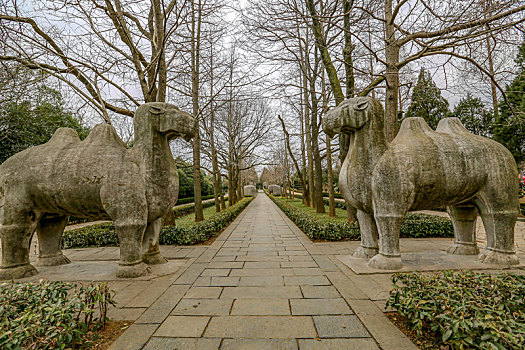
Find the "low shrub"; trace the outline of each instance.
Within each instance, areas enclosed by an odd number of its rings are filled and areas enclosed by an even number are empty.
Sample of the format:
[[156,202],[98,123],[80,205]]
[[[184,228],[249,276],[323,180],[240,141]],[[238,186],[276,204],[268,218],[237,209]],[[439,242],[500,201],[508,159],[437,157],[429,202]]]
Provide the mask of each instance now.
[[[270,195],[270,197],[287,216],[312,239],[332,240],[332,241],[345,239],[352,240],[360,240],[360,232],[358,223],[322,222],[308,214],[307,212],[293,207],[285,202]],[[449,219],[437,216],[421,214],[407,214],[401,227],[400,236],[406,238],[437,237],[453,237],[453,226]]]
[[[162,227],[159,238],[159,244],[165,244],[190,245],[202,242],[216,235],[240,214],[245,207],[252,201],[253,197],[248,197],[243,199],[233,206],[212,216],[204,221],[185,226],[166,226]],[[113,246],[119,246],[119,240],[112,223],[105,223],[65,232],[62,238],[62,249]],[[213,206],[215,202],[205,203],[209,207]]]
[[407,319],[410,327],[420,337],[426,332],[432,332],[440,337],[443,344],[456,349],[522,349],[525,342],[525,276],[510,274],[492,275],[470,271],[464,272],[444,271],[433,275],[414,273],[395,274],[392,278],[394,285],[386,305],[391,307]]
[[[91,348],[91,342],[86,337],[87,333],[98,329],[104,326],[107,319],[106,315],[109,305],[115,305],[108,284],[102,283],[84,285],[59,282],[40,281],[39,283],[5,283],[0,286],[0,349],[62,349],[66,348],[85,349]],[[95,311],[101,316],[95,318]]]

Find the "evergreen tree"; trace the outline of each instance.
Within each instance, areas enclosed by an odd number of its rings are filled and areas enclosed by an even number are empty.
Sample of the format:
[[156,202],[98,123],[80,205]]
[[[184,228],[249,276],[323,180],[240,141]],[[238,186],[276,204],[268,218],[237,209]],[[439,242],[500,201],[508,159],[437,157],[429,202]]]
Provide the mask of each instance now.
[[[192,164],[185,162],[178,156],[175,160],[177,164],[177,167],[179,179],[179,193],[178,198],[181,199],[186,198],[190,198],[194,197],[193,177],[194,179]],[[212,195],[214,191],[213,189],[213,185],[209,177],[207,176],[201,170],[201,180],[202,196]]]
[[500,112],[498,118],[495,122],[493,130],[494,139],[507,147],[513,155],[517,163],[525,161],[525,40],[519,48],[516,60],[517,66],[517,75],[511,83],[512,84],[506,86],[506,92],[507,99],[515,113],[517,114],[517,118],[504,100],[500,101],[499,106]]
[[85,138],[90,131],[81,125],[79,121],[69,112],[65,109],[61,94],[56,90],[45,86],[41,86],[32,91],[28,91],[25,97],[17,100],[11,99],[6,99],[0,103],[0,164],[8,158],[17,153],[27,148],[47,142],[58,127],[69,127],[74,129],[78,132],[81,139]]
[[467,130],[477,135],[488,137],[491,136],[491,131],[494,120],[493,119],[494,117],[491,111],[486,109],[480,98],[475,98],[468,92],[466,97],[460,100],[454,109],[453,114],[455,117],[459,118]]
[[406,113],[405,117],[419,117],[424,118],[431,128],[435,129],[440,119],[448,116],[449,112],[448,108],[449,104],[447,100],[441,96],[441,92],[437,87],[429,73],[422,68],[421,68],[416,86],[415,87],[412,96],[412,101]]

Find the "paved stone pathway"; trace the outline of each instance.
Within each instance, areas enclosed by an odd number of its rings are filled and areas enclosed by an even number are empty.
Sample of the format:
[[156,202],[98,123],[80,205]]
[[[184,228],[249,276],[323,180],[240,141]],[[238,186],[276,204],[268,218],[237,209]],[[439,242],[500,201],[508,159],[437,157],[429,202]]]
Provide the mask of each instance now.
[[[40,268],[40,274],[20,281],[37,281],[41,279],[68,281],[88,281],[101,279],[101,273],[106,272],[105,280],[115,292],[116,307],[111,307],[108,314],[111,319],[129,321],[133,324],[112,344],[111,349],[376,349],[415,349],[414,345],[386,318],[384,305],[391,288],[391,273],[357,273],[339,260],[356,249],[360,242],[354,241],[332,242],[312,242],[288,219],[266,195],[259,193],[255,200],[211,245],[181,246],[161,246],[161,252],[170,262],[156,267],[151,275],[137,279],[115,279],[114,274],[119,256],[119,247],[67,249],[63,252],[72,260],[71,264],[50,268]],[[418,252],[427,267],[439,263],[438,252],[443,252],[452,242],[451,238],[401,239],[401,253]],[[525,263],[525,221],[516,224],[516,246],[520,260]],[[34,238],[30,256],[31,261],[36,261],[37,246]],[[478,241],[484,246],[484,232],[478,223]],[[511,272],[525,274],[525,267],[516,267]],[[485,270],[496,274],[499,270]]]
[[[359,283],[369,284],[364,279],[353,280],[351,271],[308,239],[262,192],[256,198],[232,225],[226,230],[205,250],[200,249],[176,275],[154,283],[138,282],[143,284],[142,304],[148,295],[155,296],[154,302],[144,309],[144,305],[128,304],[130,311],[141,305],[142,309],[133,325],[111,345],[111,349],[349,349],[411,349],[416,347],[383,315],[382,305],[371,299],[368,294],[358,287]],[[135,290],[134,282],[122,282],[117,294],[119,300],[125,299],[127,290]],[[374,282],[382,284],[381,290],[390,289],[389,275],[384,275]],[[327,253],[334,253],[330,246],[326,246]]]

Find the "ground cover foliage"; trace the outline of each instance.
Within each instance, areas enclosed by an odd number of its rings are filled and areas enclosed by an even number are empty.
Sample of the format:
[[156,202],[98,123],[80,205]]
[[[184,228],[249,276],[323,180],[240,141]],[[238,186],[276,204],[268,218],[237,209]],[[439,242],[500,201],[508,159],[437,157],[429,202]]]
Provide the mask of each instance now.
[[[346,220],[346,213],[341,210],[346,208],[345,203],[337,202],[336,206],[341,212],[336,211],[336,217],[331,218],[326,214],[318,214],[313,210],[302,205],[300,201],[291,201],[271,195],[269,196],[283,212],[306,234],[312,239],[317,239],[334,241],[341,240],[360,240],[360,234],[359,225],[357,222],[349,223]],[[454,237],[452,222],[446,218],[431,215],[417,214],[407,214],[401,228],[400,236],[406,238],[441,237]]]
[[421,337],[430,332],[437,335],[443,345],[448,345],[455,349],[522,349],[525,342],[525,276],[512,274],[491,275],[472,271],[463,272],[444,271],[434,274],[412,273],[395,274],[392,278],[393,287],[386,305],[390,307],[406,318],[409,327]]
[[89,336],[93,336],[93,332],[106,325],[108,307],[115,304],[112,293],[106,283],[83,284],[62,282],[41,281],[37,283],[5,283],[0,285],[0,349],[89,349],[93,344]]
[[[175,226],[166,226],[162,227],[159,238],[160,245],[189,245],[203,242],[217,235],[244,210],[253,198],[249,197],[243,199],[234,205],[219,213],[215,213],[214,202],[205,203],[208,207],[204,214],[206,220],[195,223],[192,216],[190,217],[191,212],[181,216],[178,209],[185,210],[180,208],[174,208],[175,216],[177,217]],[[64,232],[62,239],[62,249],[76,248],[118,246],[119,242],[118,236],[115,231],[113,224],[108,222],[79,229]]]

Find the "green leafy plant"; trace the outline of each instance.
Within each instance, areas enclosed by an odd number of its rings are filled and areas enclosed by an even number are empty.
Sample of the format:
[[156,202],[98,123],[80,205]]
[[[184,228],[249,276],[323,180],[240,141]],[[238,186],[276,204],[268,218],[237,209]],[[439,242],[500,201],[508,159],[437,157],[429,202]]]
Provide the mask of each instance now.
[[470,271],[464,272],[444,271],[435,274],[409,273],[396,274],[392,277],[393,288],[386,304],[407,318],[410,327],[421,337],[425,331],[433,332],[440,336],[442,343],[457,349],[522,349],[525,342],[525,276],[509,274],[492,275]]
[[90,348],[91,343],[84,337],[87,333],[104,326],[107,321],[107,312],[109,305],[115,305],[112,293],[106,283],[89,284],[74,284],[63,282],[40,281],[39,283],[5,283],[0,285],[0,349],[57,349],[72,348],[77,349]]
[[[246,208],[253,198],[247,197],[238,202],[233,206],[213,215],[206,220],[196,223],[192,221],[188,224],[173,226],[166,226],[162,227],[159,238],[159,244],[166,244],[189,245],[199,243],[217,235]],[[64,232],[62,239],[62,249],[76,248],[118,246],[119,242],[118,236],[115,231],[113,224],[108,222],[79,229]],[[182,217],[181,213],[189,214],[195,210],[191,203],[192,210],[186,213],[184,207],[174,209],[175,217]],[[215,202],[208,202],[207,207],[213,207]]]
[[[270,197],[283,212],[306,234],[312,239],[334,240],[333,241],[346,239],[351,240],[360,240],[360,234],[358,222],[348,223],[333,218],[334,222],[330,222],[330,218],[327,217],[323,222],[310,214],[305,210],[301,210],[292,206],[284,200],[270,195]],[[436,237],[453,237],[453,226],[449,219],[437,216],[420,214],[408,214],[405,219],[401,227],[400,236],[405,238]],[[344,203],[338,208],[346,209],[346,206],[343,207]]]

